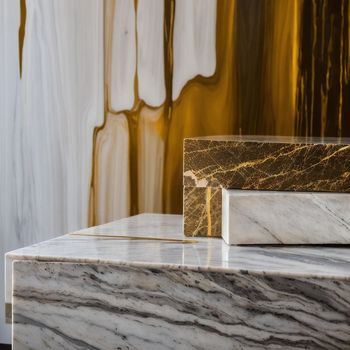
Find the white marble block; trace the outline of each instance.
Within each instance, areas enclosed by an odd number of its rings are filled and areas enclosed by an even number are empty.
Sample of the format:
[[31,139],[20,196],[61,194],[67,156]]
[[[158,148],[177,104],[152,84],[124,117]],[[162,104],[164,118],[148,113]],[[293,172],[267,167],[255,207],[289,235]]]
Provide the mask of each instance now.
[[222,236],[227,244],[245,245],[252,244],[350,244],[350,194],[342,193],[310,192],[270,191],[236,190],[222,190]]
[[219,239],[199,238],[188,240],[181,231],[183,217],[174,215],[145,214],[91,228],[7,253],[7,288],[13,308],[13,350],[114,350],[121,349],[164,350],[243,350],[263,349],[270,350],[350,350],[350,248],[321,247],[251,247],[229,246]]

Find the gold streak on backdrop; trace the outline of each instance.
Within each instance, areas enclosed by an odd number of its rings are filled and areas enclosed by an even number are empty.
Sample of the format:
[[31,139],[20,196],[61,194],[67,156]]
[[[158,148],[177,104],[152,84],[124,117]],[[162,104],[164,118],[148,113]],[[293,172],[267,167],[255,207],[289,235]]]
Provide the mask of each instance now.
[[26,0],[20,0],[20,22],[18,32],[18,41],[19,47],[18,51],[19,57],[19,65],[20,77],[22,77],[23,56],[24,39],[25,35],[26,19],[27,14],[26,5]]
[[[162,211],[176,213],[182,212],[182,143],[184,137],[221,134],[252,134],[330,136],[350,136],[350,39],[349,35],[350,13],[349,0],[217,0],[216,11],[215,73],[207,77],[197,74],[186,82],[174,101],[173,92],[176,72],[174,68],[174,28],[180,15],[180,0],[164,0],[164,77],[166,94],[162,106],[152,107],[139,97],[137,73],[134,82],[134,103],[132,108],[117,112],[112,109],[109,98],[111,86],[111,67],[114,63],[111,47],[113,34],[115,0],[107,0],[105,7],[105,81],[107,99],[104,118],[116,118],[120,112],[128,122],[128,146],[102,147],[97,134],[121,137],[113,123],[106,123],[95,130],[94,155],[94,171],[91,191],[90,216],[92,224],[98,224],[111,218],[141,211]],[[129,166],[127,172],[120,167],[119,171],[109,172],[115,176],[101,177],[97,167],[102,158],[110,160],[102,166],[118,168],[120,158],[113,152],[128,153]],[[111,183],[126,175],[130,177],[130,182],[123,182],[130,189],[130,201],[112,192],[107,196],[100,192],[115,188]],[[126,206],[124,211],[111,211],[108,217],[102,214],[104,208],[115,205]],[[99,185],[101,181],[108,181],[104,186]],[[135,16],[139,3],[135,2]],[[102,152],[111,152],[107,158]],[[190,33],[183,32],[183,39]],[[113,126],[115,131],[107,132]],[[116,204],[110,203],[115,198]],[[188,50],[189,57],[192,51]]]

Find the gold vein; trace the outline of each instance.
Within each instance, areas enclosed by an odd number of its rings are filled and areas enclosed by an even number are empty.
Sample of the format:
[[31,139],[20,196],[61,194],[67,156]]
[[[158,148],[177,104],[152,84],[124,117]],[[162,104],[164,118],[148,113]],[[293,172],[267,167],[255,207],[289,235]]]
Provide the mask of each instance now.
[[154,241],[158,241],[172,243],[193,244],[197,243],[199,242],[195,240],[183,239],[179,239],[164,237],[163,238],[150,236],[148,237],[121,235],[106,234],[98,233],[87,233],[73,232],[75,233],[70,233],[67,235],[72,236],[82,236],[98,238],[104,239],[106,238],[120,240],[139,240]]

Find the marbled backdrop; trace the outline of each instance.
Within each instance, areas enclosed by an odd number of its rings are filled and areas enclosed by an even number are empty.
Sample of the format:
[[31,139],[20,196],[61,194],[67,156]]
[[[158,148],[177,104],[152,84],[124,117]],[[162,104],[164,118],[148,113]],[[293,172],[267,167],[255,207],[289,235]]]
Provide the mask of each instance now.
[[[1,0],[0,5],[0,209],[0,252],[69,231],[93,223],[100,223],[141,211],[178,212],[182,211],[182,141],[184,137],[215,134],[264,134],[346,136],[350,133],[349,0],[317,0],[313,1],[295,0],[104,0]],[[4,337],[3,326],[0,326],[0,337]],[[0,301],[0,324],[3,313]]]
[[[153,214],[143,214],[59,237],[51,240],[13,251],[7,254],[7,282],[8,294],[13,296],[14,334],[14,350],[34,350],[89,349],[93,350],[124,349],[232,349],[309,349],[350,350],[350,249],[346,247],[250,247],[228,246],[221,239],[197,238],[183,244],[182,216]],[[151,236],[159,240],[140,239]],[[141,238],[136,241],[129,236]]]
[[88,222],[89,192],[92,170],[93,128],[103,122],[103,3],[98,0],[78,0],[38,1],[0,0],[0,210],[0,343],[10,342],[10,331],[4,326],[3,270],[3,254],[9,250],[43,240],[86,226]]

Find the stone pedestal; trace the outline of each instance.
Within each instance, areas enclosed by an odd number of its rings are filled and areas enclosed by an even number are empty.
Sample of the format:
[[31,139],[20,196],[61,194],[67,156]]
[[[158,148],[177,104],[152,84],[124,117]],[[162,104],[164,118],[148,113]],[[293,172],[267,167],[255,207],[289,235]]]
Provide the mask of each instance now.
[[350,349],[350,248],[312,248],[250,247],[228,246],[221,239],[199,238],[188,241],[181,231],[182,216],[146,214],[81,231],[11,252],[6,255],[7,267],[7,292],[13,304],[13,350],[40,350],[83,349],[105,350],[124,349],[220,349],[328,349]]

